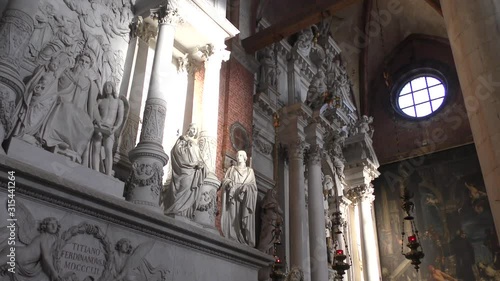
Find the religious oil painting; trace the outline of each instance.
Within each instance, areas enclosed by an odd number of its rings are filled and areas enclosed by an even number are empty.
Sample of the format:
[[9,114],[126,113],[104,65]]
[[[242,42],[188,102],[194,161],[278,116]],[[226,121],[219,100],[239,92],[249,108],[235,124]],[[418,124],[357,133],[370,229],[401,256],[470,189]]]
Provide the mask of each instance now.
[[[500,248],[474,144],[464,146],[385,165],[380,168],[381,176],[374,182],[376,195],[375,206],[381,266],[384,281],[408,281],[413,280],[432,281],[436,280],[479,281],[500,280]],[[415,222],[425,256],[418,272],[401,253],[410,251],[401,235],[403,219],[405,215],[401,207],[401,194],[405,186],[413,196]]]

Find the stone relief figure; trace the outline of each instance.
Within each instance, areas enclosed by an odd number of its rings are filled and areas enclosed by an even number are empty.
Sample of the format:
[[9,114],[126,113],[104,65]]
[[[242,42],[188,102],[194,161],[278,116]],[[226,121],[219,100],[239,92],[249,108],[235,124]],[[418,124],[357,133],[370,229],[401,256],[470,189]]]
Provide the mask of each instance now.
[[139,245],[134,249],[130,240],[126,238],[122,238],[116,243],[111,270],[111,275],[114,281],[162,281],[167,280],[167,275],[170,271],[162,267],[155,267],[144,257],[150,252],[154,245],[154,241],[146,242]]
[[[79,43],[81,35],[79,24],[71,21],[67,21],[64,26],[60,27],[51,38],[49,42],[43,45],[34,60],[38,64],[47,64],[53,57],[63,55],[69,60],[66,64],[67,67],[74,65],[74,55],[78,53],[81,49]],[[62,68],[63,70],[66,68]]]
[[55,105],[58,94],[57,88],[58,82],[58,75],[59,59],[55,56],[47,66],[42,65],[36,68],[31,78],[26,85],[26,89],[21,101],[17,105],[14,118],[14,129],[11,135],[16,136],[33,145],[42,146],[41,136],[40,135],[42,126],[46,120]]
[[280,242],[281,237],[281,227],[283,224],[283,212],[276,198],[276,189],[270,189],[266,194],[263,200],[261,210],[261,229],[258,247],[257,248],[261,251],[270,255],[274,255],[274,243]]
[[172,181],[166,192],[165,203],[165,213],[171,215],[176,215],[185,217],[191,219],[193,218],[193,214],[196,209],[196,202],[199,190],[208,174],[208,171],[202,157],[201,151],[198,142],[198,130],[195,124],[191,124],[185,134],[179,137],[171,151]]
[[96,109],[96,102],[98,91],[95,74],[91,70],[95,58],[92,52],[87,50],[78,56],[76,65],[63,73],[58,82],[59,93],[58,102],[46,123],[42,135],[42,139],[46,148],[56,153],[62,154],[79,163],[84,160],[88,161],[88,157],[83,158],[83,154],[88,148],[94,129],[93,123]]
[[35,28],[31,36],[28,47],[29,55],[34,58],[36,58],[41,49],[48,43],[50,42],[55,33],[61,27],[65,24],[62,16],[57,15],[57,11],[54,10],[54,6],[50,3],[46,3],[41,5],[39,12],[35,16]]
[[95,114],[94,127],[94,133],[91,142],[91,160],[89,163],[92,169],[103,172],[108,175],[112,175],[113,153],[113,148],[123,129],[128,113],[128,103],[125,97],[118,96],[113,82],[109,81],[104,84],[101,97],[97,101],[97,109],[98,114]]
[[306,104],[310,106],[313,109],[318,109],[324,104],[325,100],[325,95],[327,88],[325,82],[325,74],[322,69],[318,69],[317,73],[316,73],[311,82],[307,93]]
[[[57,240],[61,226],[56,218],[50,217],[45,218],[37,225],[36,221],[28,209],[21,202],[17,202],[16,207],[16,217],[18,220],[16,251],[16,273],[13,280],[41,280],[43,275],[49,276],[49,280],[61,280],[59,275],[54,266],[53,261],[52,249]],[[8,256],[10,247],[7,243],[8,233],[0,232],[5,235],[0,236],[0,277],[8,275],[7,271],[9,258]],[[1,230],[8,230],[5,226]]]
[[237,166],[232,166],[228,169],[222,182],[222,189],[223,193],[222,200],[222,210],[221,225],[222,231],[225,237],[253,247],[255,246],[255,210],[257,198],[257,191],[256,181],[253,169],[246,166],[247,155],[245,151],[240,150],[237,154]]
[[259,54],[260,69],[259,76],[260,74],[259,84],[259,88],[263,89],[267,87],[277,87],[277,81],[278,71],[275,59],[276,55],[272,47],[267,47],[262,50]]
[[304,275],[303,271],[299,268],[295,266],[291,268],[285,280],[286,281],[304,281]]

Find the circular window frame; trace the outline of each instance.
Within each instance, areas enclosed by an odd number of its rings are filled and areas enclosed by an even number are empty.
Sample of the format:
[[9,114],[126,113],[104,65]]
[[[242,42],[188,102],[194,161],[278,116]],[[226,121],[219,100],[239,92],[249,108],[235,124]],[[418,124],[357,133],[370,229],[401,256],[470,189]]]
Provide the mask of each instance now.
[[[450,80],[445,72],[437,67],[432,67],[428,66],[424,67],[414,67],[398,77],[396,82],[393,87],[391,93],[391,104],[394,111],[398,114],[400,118],[413,121],[421,121],[429,119],[440,113],[448,104],[451,99],[452,93],[450,90]],[[441,105],[437,109],[433,110],[430,114],[423,116],[419,117],[415,117],[408,115],[402,111],[399,105],[398,98],[399,100],[400,93],[404,87],[413,80],[421,77],[431,77],[436,79],[440,81],[444,88],[445,93],[443,101]]]

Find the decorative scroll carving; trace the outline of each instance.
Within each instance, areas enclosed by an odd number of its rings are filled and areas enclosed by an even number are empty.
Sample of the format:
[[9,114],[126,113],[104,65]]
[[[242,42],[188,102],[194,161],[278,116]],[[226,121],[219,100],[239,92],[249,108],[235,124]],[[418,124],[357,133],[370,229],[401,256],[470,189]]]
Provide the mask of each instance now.
[[178,12],[178,9],[172,5],[170,1],[169,1],[165,7],[165,5],[161,5],[157,8],[153,9],[151,9],[151,17],[157,20],[159,24],[163,24],[177,26],[175,25],[181,24],[183,23],[183,19],[181,17]]
[[143,141],[153,141],[161,144],[163,139],[163,135],[164,125],[166,114],[166,107],[162,104],[157,104],[152,102],[148,99],[149,104],[146,104],[145,111],[144,109],[143,125],[140,140]]

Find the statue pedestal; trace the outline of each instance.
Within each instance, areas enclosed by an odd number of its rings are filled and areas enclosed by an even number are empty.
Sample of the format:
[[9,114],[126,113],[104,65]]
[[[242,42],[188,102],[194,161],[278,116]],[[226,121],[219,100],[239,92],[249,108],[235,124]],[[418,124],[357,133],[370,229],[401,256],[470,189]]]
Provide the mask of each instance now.
[[215,226],[215,221],[217,214],[217,191],[219,188],[221,183],[214,174],[210,173],[209,174],[206,179],[205,177],[204,183],[199,192],[196,205],[196,209],[194,213],[194,221],[199,224],[203,226],[205,229],[213,232],[219,234],[219,232]]
[[58,182],[62,179],[75,182],[76,183],[116,197],[123,198],[124,183],[117,179],[85,167],[78,163],[72,161],[64,156],[52,153],[27,143],[17,138],[12,138],[7,149],[7,156],[15,160],[26,164],[31,165],[50,173],[54,174],[54,181]]

